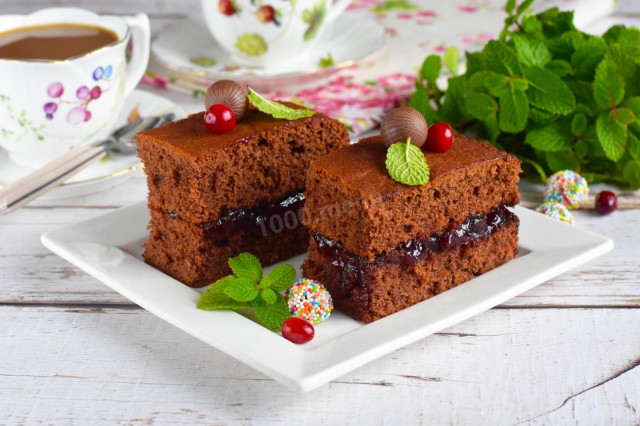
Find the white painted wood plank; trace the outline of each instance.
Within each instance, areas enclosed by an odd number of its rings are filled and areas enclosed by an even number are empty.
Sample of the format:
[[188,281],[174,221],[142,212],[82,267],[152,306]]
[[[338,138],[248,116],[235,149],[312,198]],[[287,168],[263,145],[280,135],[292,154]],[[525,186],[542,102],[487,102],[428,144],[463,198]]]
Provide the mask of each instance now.
[[[148,422],[296,424],[307,421],[331,424],[440,424],[457,423],[514,424],[549,413],[539,420],[572,420],[571,413],[553,412],[562,405],[579,408],[576,421],[597,414],[611,423],[632,424],[640,411],[640,388],[637,384],[640,358],[640,328],[620,325],[640,323],[640,309],[550,309],[492,310],[382,358],[309,394],[300,395],[278,384],[144,311],[101,309],[18,308],[0,306],[0,322],[5,326],[0,336],[0,423],[39,422],[56,423],[74,420],[81,423]],[[581,392],[594,386],[593,393],[604,391],[604,397]]]

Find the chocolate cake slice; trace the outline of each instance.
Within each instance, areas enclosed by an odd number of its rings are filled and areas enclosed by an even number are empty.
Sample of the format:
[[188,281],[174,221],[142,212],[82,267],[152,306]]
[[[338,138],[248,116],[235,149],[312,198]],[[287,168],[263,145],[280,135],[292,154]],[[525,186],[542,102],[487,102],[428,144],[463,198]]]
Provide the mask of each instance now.
[[517,186],[520,163],[518,159],[488,144],[457,134],[451,149],[444,153],[424,152],[431,171],[431,180],[424,186],[410,186],[395,182],[385,168],[386,148],[378,137],[372,137],[331,153],[313,162],[308,173],[305,196],[304,219],[312,234],[308,256],[303,265],[304,276],[321,281],[330,291],[336,306],[357,320],[371,322],[410,306],[486,272],[513,258],[517,254],[518,218],[507,208],[519,202]]
[[283,260],[306,251],[309,240],[308,229],[302,225],[300,211],[304,202],[305,173],[311,161],[349,143],[348,133],[342,124],[322,114],[291,121],[276,119],[251,107],[230,133],[213,135],[205,126],[202,113],[192,115],[185,119],[137,134],[138,154],[143,161],[149,189],[148,203],[151,214],[150,235],[144,246],[145,261],[186,284],[195,287],[207,285],[230,273],[227,259],[245,251],[253,253],[266,265]]

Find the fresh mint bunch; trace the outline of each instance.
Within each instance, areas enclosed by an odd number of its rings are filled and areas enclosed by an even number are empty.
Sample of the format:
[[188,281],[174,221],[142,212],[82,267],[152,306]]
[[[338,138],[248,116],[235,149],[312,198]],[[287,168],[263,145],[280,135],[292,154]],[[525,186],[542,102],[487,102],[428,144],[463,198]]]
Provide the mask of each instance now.
[[286,290],[295,282],[296,272],[293,266],[286,264],[275,267],[268,275],[263,277],[262,267],[258,259],[250,253],[242,253],[236,257],[229,259],[229,266],[234,274],[222,278],[216,282],[202,294],[196,307],[203,310],[236,309],[252,308],[260,322],[266,327],[273,331],[280,331],[283,323],[290,315],[285,297],[279,292]]
[[[613,26],[601,38],[578,31],[573,25],[573,12],[560,12],[556,7],[534,15],[528,10],[534,0],[526,0],[516,7],[516,0],[509,0],[506,5],[507,18],[499,40],[490,41],[481,52],[466,53],[466,73],[449,78],[447,90],[438,89],[436,81],[441,71],[442,58],[434,54],[426,58],[420,71],[416,92],[411,96],[410,105],[420,111],[428,122],[446,121],[458,130],[489,141],[499,148],[509,151],[521,159],[526,177],[533,181],[545,181],[548,174],[564,169],[572,169],[582,174],[589,182],[604,181],[635,189],[640,188],[640,29]],[[451,62],[452,52],[444,57],[445,66]]]

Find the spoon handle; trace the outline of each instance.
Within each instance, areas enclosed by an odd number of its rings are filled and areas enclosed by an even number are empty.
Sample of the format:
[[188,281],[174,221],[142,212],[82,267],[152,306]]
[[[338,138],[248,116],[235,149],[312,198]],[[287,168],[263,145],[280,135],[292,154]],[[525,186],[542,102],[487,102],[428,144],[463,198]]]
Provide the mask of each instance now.
[[10,213],[57,186],[79,172],[86,167],[102,158],[106,151],[106,145],[85,145],[73,149],[64,155],[27,175],[0,192],[0,214]]

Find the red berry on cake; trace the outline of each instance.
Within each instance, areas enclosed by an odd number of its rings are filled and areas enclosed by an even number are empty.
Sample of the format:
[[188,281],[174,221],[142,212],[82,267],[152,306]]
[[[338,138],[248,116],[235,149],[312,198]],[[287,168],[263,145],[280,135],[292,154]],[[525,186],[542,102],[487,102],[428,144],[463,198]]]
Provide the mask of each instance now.
[[235,115],[229,106],[222,104],[213,104],[207,111],[204,116],[204,121],[206,126],[210,132],[216,134],[227,133],[234,129],[236,121]]
[[262,23],[271,23],[274,19],[275,15],[275,11],[273,7],[268,5],[264,5],[259,8],[257,12],[257,16],[258,20]]
[[430,128],[426,141],[425,148],[430,151],[442,153],[446,152],[451,148],[454,134],[453,130],[449,124],[441,122],[433,124]]
[[404,142],[410,137],[413,145],[420,147],[425,143],[429,130],[427,123],[421,113],[415,109],[410,107],[400,107],[392,110],[386,115],[381,124],[380,133],[384,144],[389,147],[395,143]]
[[235,9],[232,4],[230,0],[220,0],[219,2],[218,9],[221,13],[225,15],[230,16],[234,15],[235,11]]
[[309,322],[297,317],[290,317],[284,321],[282,328],[282,334],[285,339],[297,344],[303,344],[312,340],[315,334],[314,327]]

